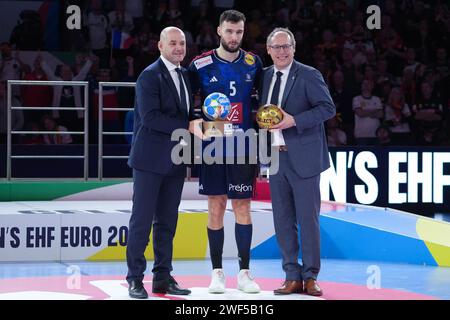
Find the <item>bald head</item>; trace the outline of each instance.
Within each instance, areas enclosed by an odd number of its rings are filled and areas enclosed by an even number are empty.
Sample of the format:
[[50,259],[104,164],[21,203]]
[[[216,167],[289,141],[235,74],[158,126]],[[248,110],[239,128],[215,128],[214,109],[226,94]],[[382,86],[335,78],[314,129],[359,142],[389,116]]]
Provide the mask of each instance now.
[[184,32],[180,29],[176,27],[171,26],[163,29],[160,35],[160,40],[158,43],[158,47],[161,53],[161,55],[172,63],[178,66],[184,59],[186,52],[186,42]]
[[176,27],[172,26],[170,26],[163,29],[160,34],[160,41],[168,40],[167,39],[171,33],[181,33],[184,37],[184,32],[180,29]]

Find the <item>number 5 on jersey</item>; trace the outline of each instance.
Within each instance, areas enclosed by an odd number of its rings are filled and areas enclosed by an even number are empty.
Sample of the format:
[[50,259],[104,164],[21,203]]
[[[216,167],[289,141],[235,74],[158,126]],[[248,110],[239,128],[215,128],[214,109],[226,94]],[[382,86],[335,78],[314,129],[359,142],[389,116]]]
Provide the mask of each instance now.
[[235,96],[236,94],[236,81],[230,81],[230,96]]

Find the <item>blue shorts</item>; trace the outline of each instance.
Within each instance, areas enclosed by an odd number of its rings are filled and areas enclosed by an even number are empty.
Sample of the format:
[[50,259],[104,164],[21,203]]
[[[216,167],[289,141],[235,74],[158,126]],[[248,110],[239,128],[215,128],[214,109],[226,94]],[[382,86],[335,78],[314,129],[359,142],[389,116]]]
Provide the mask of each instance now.
[[247,199],[253,197],[256,184],[257,166],[256,164],[203,164],[200,166],[199,177],[199,193],[205,195],[227,195],[229,199]]

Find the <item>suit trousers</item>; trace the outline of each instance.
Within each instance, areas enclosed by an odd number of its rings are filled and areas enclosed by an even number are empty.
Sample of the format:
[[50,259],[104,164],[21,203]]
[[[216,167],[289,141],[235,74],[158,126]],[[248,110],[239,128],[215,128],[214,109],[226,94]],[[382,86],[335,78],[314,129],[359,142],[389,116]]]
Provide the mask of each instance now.
[[[286,274],[286,280],[301,280],[316,279],[320,269],[320,232],[319,219],[321,198],[320,197],[320,175],[307,178],[300,177],[295,171],[287,152],[280,152],[279,161],[279,169],[277,173],[270,176],[270,187],[273,210],[273,214],[276,237],[282,257],[282,265],[283,269]],[[298,225],[300,225],[300,239],[301,247],[302,265],[299,264],[298,259],[300,245],[299,242]]]
[[133,169],[133,202],[132,213],[129,224],[129,234],[126,254],[128,268],[127,281],[129,282],[133,280],[142,281],[147,266],[144,254],[149,241],[149,237],[153,226],[153,240],[154,262],[152,271],[154,275],[153,280],[162,280],[168,278],[172,269],[173,239],[175,234],[178,217],[178,212],[184,181],[184,175],[163,175]]

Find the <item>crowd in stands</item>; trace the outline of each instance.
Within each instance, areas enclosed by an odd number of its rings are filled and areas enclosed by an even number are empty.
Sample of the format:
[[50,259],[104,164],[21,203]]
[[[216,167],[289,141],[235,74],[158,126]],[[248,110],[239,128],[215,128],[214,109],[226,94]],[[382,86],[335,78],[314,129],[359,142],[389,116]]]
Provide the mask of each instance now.
[[[65,31],[60,42],[61,51],[76,52],[73,63],[60,65],[53,71],[38,52],[32,66],[21,62],[21,52],[30,48],[22,48],[15,33],[1,44],[0,76],[0,143],[5,142],[6,122],[6,80],[13,79],[37,80],[89,80],[89,120],[90,143],[97,142],[98,127],[98,82],[103,81],[134,82],[140,72],[160,55],[157,46],[160,30],[169,25],[175,25],[185,31],[187,43],[187,54],[184,63],[186,67],[195,56],[218,46],[217,26],[219,13],[232,7],[245,12],[247,20],[242,48],[260,55],[266,67],[272,63],[266,51],[266,37],[276,27],[290,27],[296,38],[295,59],[319,69],[327,83],[337,109],[337,116],[326,123],[329,146],[366,145],[395,146],[450,146],[450,13],[448,1],[391,0],[379,1],[338,0],[322,1],[308,0],[262,1],[204,0],[181,1],[177,0],[91,0],[65,2],[80,5],[83,12],[83,28],[79,30]],[[12,115],[12,130],[33,130],[82,131],[84,127],[84,114],[82,110],[46,111],[15,111]],[[14,88],[12,104],[26,107],[59,106],[83,106],[84,95],[80,87],[64,86],[58,87],[24,86]],[[134,89],[108,87],[104,91],[104,107],[133,107]],[[17,143],[65,144],[83,142],[80,135],[63,134],[58,137],[33,135],[14,137]],[[104,112],[104,131],[120,131],[130,127],[127,112]],[[381,30],[369,30],[366,25],[366,7],[372,3],[381,6]],[[117,34],[131,36],[126,48],[112,48],[113,37]],[[127,136],[107,136],[104,143],[129,143]]]

